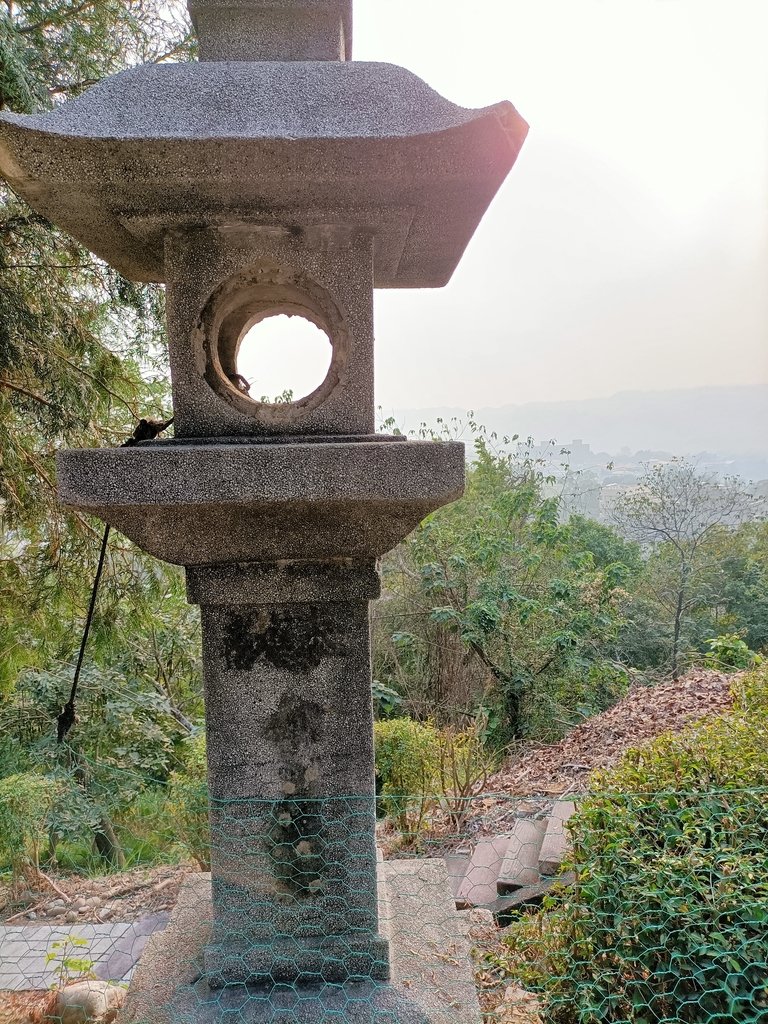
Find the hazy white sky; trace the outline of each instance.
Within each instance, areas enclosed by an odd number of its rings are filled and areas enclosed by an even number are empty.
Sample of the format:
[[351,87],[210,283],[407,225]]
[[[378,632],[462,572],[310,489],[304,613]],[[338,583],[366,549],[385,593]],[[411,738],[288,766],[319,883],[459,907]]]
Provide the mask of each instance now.
[[355,0],[355,59],[386,60],[408,67],[451,100],[470,107],[510,99],[532,127],[520,158],[480,227],[449,287],[439,291],[377,292],[377,399],[386,409],[445,405],[473,408],[517,402],[592,397],[626,389],[768,382],[768,26],[768,0],[398,0]]

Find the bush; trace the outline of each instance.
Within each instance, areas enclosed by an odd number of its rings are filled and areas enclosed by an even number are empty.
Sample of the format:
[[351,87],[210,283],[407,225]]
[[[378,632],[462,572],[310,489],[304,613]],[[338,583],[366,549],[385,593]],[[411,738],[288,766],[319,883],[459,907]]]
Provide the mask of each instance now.
[[169,782],[169,815],[179,843],[186,849],[202,870],[210,870],[210,832],[208,816],[209,801],[208,797],[205,735],[201,731],[184,742],[184,758],[182,767],[171,774]]
[[189,854],[189,845],[179,839],[178,824],[175,819],[176,804],[172,802],[168,786],[159,784],[140,793],[129,808],[116,817],[115,825],[125,857],[127,867],[173,863],[177,863]]
[[733,633],[718,636],[707,641],[709,651],[705,656],[705,663],[710,667],[719,671],[734,669],[747,669],[760,664],[762,658],[751,650],[739,634]]
[[461,731],[448,727],[437,732],[437,788],[440,806],[448,815],[455,832],[461,831],[470,812],[472,797],[484,788],[489,776],[498,764],[498,754],[484,746],[482,735],[483,722],[477,722],[474,727]]
[[24,879],[34,886],[40,875],[40,860],[42,849],[47,842],[50,812],[58,795],[59,785],[55,780],[35,773],[22,773],[0,779],[0,865],[11,868],[15,884]]
[[502,964],[509,973],[544,993],[549,1020],[564,1022],[729,1022],[767,1020],[768,1011],[768,856],[765,851],[768,826],[768,671],[758,670],[737,683],[735,711],[676,735],[666,735],[641,750],[629,752],[615,769],[593,778],[593,794],[583,801],[570,826],[578,884],[568,899],[551,902],[533,926],[530,921],[512,928],[508,940],[510,956]]
[[383,798],[382,804],[387,814],[395,820],[401,832],[417,837],[429,823],[430,812],[437,808],[443,811],[456,831],[460,830],[467,816],[470,798],[482,787],[496,764],[497,755],[485,747],[482,736],[482,722],[462,731],[451,727],[438,729],[431,723],[419,723],[407,717],[375,722],[375,740],[377,787]]
[[377,787],[383,798],[382,802],[387,814],[394,818],[401,832],[418,835],[424,826],[431,796],[435,793],[438,770],[438,734],[433,725],[419,723],[407,717],[375,722],[374,728]]

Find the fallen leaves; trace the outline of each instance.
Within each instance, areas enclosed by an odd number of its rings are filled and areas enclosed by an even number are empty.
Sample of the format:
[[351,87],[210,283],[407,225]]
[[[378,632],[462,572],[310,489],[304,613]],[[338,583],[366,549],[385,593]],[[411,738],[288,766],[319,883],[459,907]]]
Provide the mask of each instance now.
[[175,904],[180,886],[188,874],[196,869],[192,864],[164,865],[152,868],[135,868],[120,874],[87,878],[77,875],[58,876],[56,890],[62,897],[51,901],[44,892],[36,902],[28,901],[20,910],[9,885],[0,887],[0,920],[7,923],[35,926],[54,922],[64,924],[116,921],[131,922],[151,913],[170,910]]
[[506,987],[503,1000],[492,1012],[492,1019],[503,1024],[541,1024],[541,1008],[537,996],[514,984]]
[[511,795],[541,793],[553,795],[584,790],[592,769],[608,767],[616,763],[626,750],[639,746],[668,731],[678,732],[690,723],[727,711],[733,704],[731,686],[735,677],[712,671],[693,670],[678,680],[651,686],[636,686],[613,707],[578,726],[559,742],[548,746],[529,747],[514,755],[501,770],[492,777],[486,789]]

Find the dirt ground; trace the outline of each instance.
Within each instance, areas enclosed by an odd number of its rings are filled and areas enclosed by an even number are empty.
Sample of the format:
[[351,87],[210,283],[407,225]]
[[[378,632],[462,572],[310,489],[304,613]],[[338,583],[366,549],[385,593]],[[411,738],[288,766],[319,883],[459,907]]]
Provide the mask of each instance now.
[[12,992],[0,991],[0,1024],[38,1024],[44,1020],[46,1011],[50,1000],[50,992]]
[[126,872],[93,878],[47,875],[52,885],[41,884],[41,888],[14,895],[8,886],[0,886],[0,923],[18,926],[36,926],[42,924],[104,923],[108,921],[121,922],[132,922],[148,914],[171,910],[177,899],[180,886],[188,873],[196,869],[192,863],[145,868],[136,868]]

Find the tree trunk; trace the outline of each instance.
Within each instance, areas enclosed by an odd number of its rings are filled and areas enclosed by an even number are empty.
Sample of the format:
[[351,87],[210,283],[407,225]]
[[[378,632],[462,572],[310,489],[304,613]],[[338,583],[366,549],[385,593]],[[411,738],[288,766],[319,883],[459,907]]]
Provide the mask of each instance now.
[[685,579],[684,576],[681,580],[678,592],[675,612],[671,663],[673,680],[678,680],[680,674],[679,657],[680,640],[682,625],[682,616],[684,604],[685,590]]
[[56,854],[58,843],[58,835],[54,828],[50,828],[48,832],[48,839],[49,847],[48,860],[50,863],[55,865],[57,862],[57,858]]
[[125,857],[109,817],[105,813],[94,833],[95,846],[102,859],[115,868],[123,869],[126,863]]
[[504,691],[504,705],[507,718],[510,737],[515,740],[522,738],[522,732],[521,695],[513,684],[508,683]]

